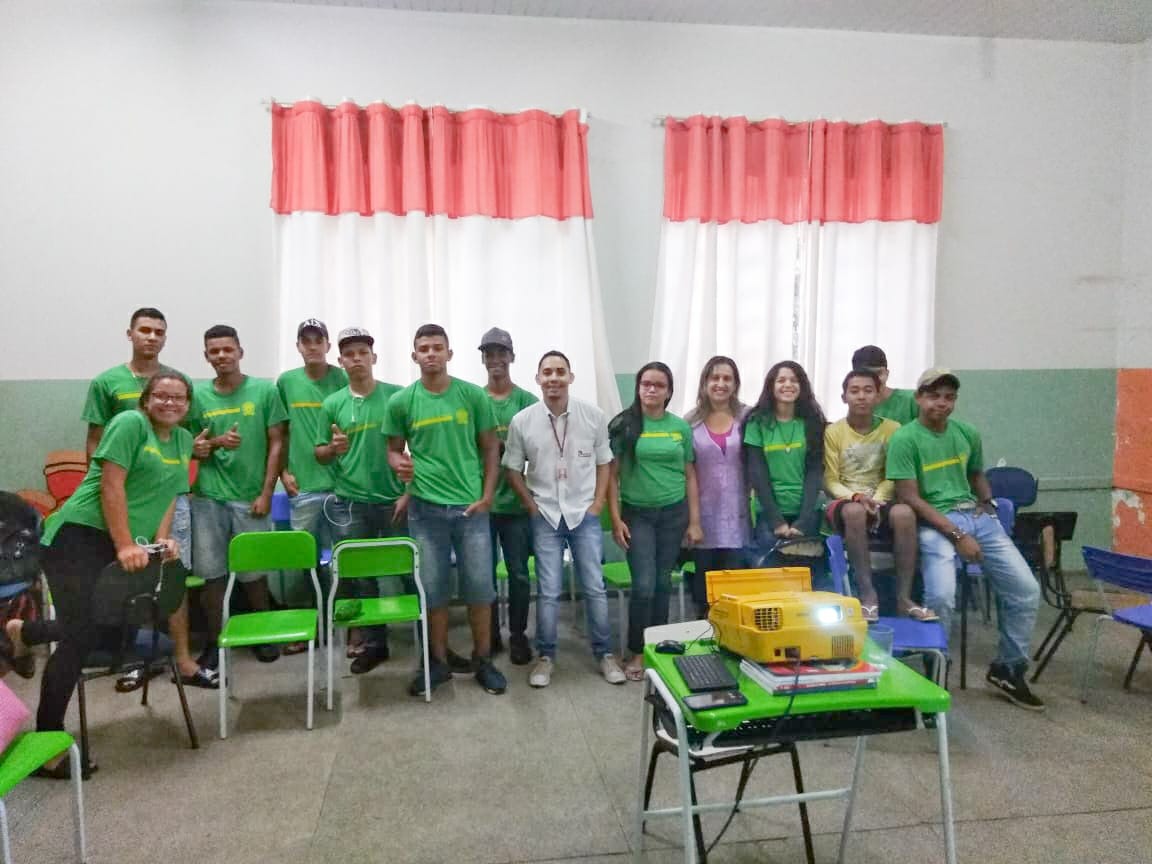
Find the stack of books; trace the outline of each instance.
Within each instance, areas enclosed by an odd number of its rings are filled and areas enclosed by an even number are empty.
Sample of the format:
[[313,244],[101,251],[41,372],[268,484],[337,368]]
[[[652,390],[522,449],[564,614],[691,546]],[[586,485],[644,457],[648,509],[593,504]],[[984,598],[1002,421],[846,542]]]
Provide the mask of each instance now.
[[823,662],[777,663],[760,664],[743,658],[740,668],[744,674],[768,692],[777,695],[782,694],[822,692],[875,687],[883,672],[882,668],[860,660]]

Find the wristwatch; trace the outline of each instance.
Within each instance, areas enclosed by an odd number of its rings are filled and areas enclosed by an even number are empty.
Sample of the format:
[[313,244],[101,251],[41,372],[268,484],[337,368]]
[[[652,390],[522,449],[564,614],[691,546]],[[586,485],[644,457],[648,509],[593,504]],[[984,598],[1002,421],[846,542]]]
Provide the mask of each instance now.
[[953,528],[947,535],[950,540],[954,543],[958,542],[965,536],[965,532],[957,528]]

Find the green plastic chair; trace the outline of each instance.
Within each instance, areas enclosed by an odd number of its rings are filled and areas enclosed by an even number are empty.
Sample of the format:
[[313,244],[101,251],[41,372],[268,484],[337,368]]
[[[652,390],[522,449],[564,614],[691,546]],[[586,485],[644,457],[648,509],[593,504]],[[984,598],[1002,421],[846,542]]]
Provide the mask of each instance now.
[[[337,648],[335,636],[337,627],[344,629],[408,622],[413,622],[422,651],[426,703],[431,701],[426,594],[420,576],[420,556],[417,542],[407,537],[352,539],[340,542],[333,548],[331,570],[332,577],[328,600],[327,695],[327,709],[332,711],[334,702],[334,659]],[[371,579],[412,576],[417,593],[368,598],[336,599],[341,580]]]
[[[509,593],[508,584],[509,576],[506,564],[502,556],[496,564],[495,573],[498,606],[499,612],[499,622],[502,627],[506,626],[508,621],[508,613]],[[528,577],[530,583],[534,583],[536,579],[535,556],[529,556],[527,561]]]
[[[224,597],[222,628],[218,643],[220,649],[219,670],[219,695],[220,739],[227,738],[227,669],[231,649],[266,644],[308,642],[307,713],[306,727],[312,730],[315,671],[314,664],[319,610],[322,606],[322,597],[316,573],[317,550],[314,537],[305,531],[242,532],[231,539],[228,552],[229,576]],[[230,616],[229,612],[232,593],[239,573],[285,569],[297,569],[310,571],[315,597],[315,608],[256,612]]]
[[[607,562],[602,565],[604,582],[607,589],[615,591],[617,596],[620,657],[625,655],[628,623],[627,610],[627,600],[632,582],[631,575],[627,562],[623,561]],[[681,621],[686,620],[686,605],[684,583],[684,570],[694,570],[694,565],[690,561],[682,570],[672,571],[671,582],[678,590],[679,617]]]
[[0,841],[4,864],[12,864],[7,814],[3,798],[31,774],[53,758],[67,751],[69,755],[73,790],[76,861],[83,862],[87,860],[80,753],[72,736],[62,731],[30,732],[17,736],[0,757]]

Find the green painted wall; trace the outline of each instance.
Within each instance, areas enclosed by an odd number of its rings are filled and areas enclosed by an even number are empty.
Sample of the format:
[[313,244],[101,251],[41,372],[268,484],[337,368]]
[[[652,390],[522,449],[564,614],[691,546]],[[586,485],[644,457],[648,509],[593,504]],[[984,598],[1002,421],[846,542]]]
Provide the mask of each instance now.
[[[1076,538],[1066,549],[1068,566],[1080,567],[1079,544],[1111,545],[1111,486],[1116,395],[1115,369],[1091,370],[998,370],[958,371],[962,384],[957,416],[974,423],[983,433],[987,465],[1003,463],[1027,468],[1040,479],[1039,509],[1076,510],[1080,515]],[[46,451],[64,448],[83,449],[85,428],[79,418],[88,382],[77,380],[45,381],[0,381],[0,489],[43,488],[42,461]],[[623,405],[632,402],[633,374],[616,375]]]
[[[1078,548],[1082,544],[1111,547],[1111,500],[1116,394],[1116,371],[1112,369],[1077,370],[956,370],[962,384],[956,416],[974,424],[982,432],[987,467],[1003,464],[1023,467],[1038,477],[1041,491],[1034,509],[1075,511],[1080,514],[1074,540],[1065,547],[1065,562],[1071,569],[1083,567]],[[616,375],[623,405],[632,402],[633,374]],[[843,406],[836,406],[835,417]]]

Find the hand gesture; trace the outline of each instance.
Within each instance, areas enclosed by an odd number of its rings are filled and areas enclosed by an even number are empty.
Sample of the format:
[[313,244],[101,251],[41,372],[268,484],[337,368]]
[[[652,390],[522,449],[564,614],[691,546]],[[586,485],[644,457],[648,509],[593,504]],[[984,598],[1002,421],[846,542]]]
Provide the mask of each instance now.
[[196,458],[203,459],[210,457],[213,448],[208,433],[208,429],[204,428],[195,438],[193,444],[193,453]]
[[347,435],[339,428],[337,424],[331,424],[331,437],[329,445],[332,452],[339,455],[347,454],[349,448],[349,440]]
[[217,439],[218,445],[224,449],[235,450],[239,448],[242,442],[242,438],[238,430],[238,423],[234,423],[225,435],[221,436]]

